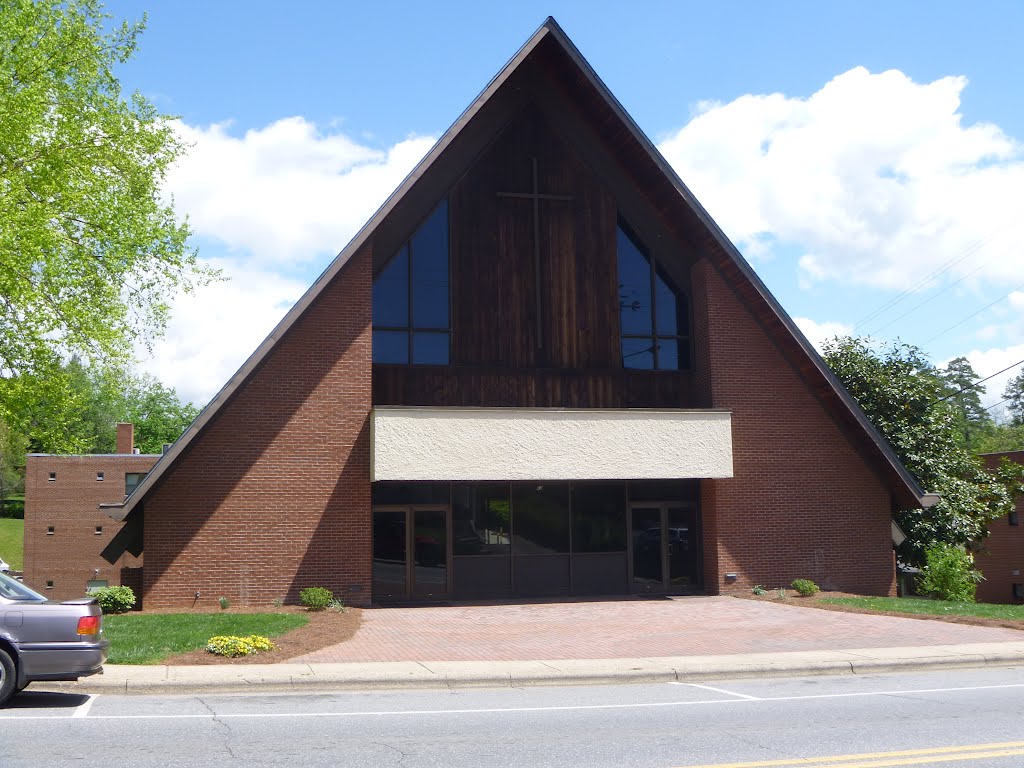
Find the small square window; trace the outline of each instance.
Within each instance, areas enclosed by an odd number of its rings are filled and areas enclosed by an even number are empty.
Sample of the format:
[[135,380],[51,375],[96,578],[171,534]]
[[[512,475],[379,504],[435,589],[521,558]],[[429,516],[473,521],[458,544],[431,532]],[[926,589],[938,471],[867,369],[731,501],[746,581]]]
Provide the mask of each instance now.
[[98,481],[103,481],[104,479],[104,472],[97,472],[96,479]]
[[1019,526],[1019,516],[1017,510],[1014,510],[1009,513],[1008,518],[1009,525],[1014,526]]
[[48,480],[51,481],[55,481],[57,477],[57,476],[56,472],[50,472],[49,475]]
[[55,531],[55,527],[53,526],[47,526],[46,535],[54,535]]
[[101,526],[96,526],[95,529],[95,535],[102,535],[103,531],[103,527]]
[[1014,599],[1020,600],[1024,600],[1024,583],[1014,583],[1012,586],[1013,595]]
[[46,589],[53,589],[54,585],[54,581],[52,580],[47,580],[46,583]]

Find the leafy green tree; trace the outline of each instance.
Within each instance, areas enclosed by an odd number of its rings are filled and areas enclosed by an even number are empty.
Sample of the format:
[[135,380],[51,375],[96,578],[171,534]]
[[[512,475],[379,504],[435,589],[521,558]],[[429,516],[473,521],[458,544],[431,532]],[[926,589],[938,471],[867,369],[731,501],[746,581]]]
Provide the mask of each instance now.
[[153,377],[145,376],[136,380],[126,393],[125,408],[119,420],[131,422],[135,424],[135,444],[144,453],[160,453],[164,443],[174,443],[200,412],[192,403],[182,403],[174,389],[165,387]]
[[149,342],[164,329],[170,297],[216,276],[200,264],[187,244],[188,225],[178,220],[160,191],[167,169],[186,150],[169,120],[137,93],[125,99],[113,70],[133,56],[144,23],[114,25],[112,32],[97,0],[4,0],[0,6],[0,297],[0,376],[40,375],[53,366],[53,348],[68,360],[73,353],[87,361],[126,357],[134,341]]
[[1023,372],[1009,382],[1003,393],[1003,398],[1007,400],[1006,409],[1010,417],[1010,421],[1011,425],[1017,427],[1024,426],[1024,372]]
[[949,384],[917,348],[900,343],[875,351],[864,339],[844,338],[827,343],[824,353],[825,360],[924,489],[941,493],[941,501],[932,508],[897,511],[896,519],[909,538],[900,548],[904,561],[923,566],[926,547],[934,543],[961,545],[985,538],[989,521],[1010,513],[1014,497],[1024,491],[1020,464],[1001,473],[988,473],[958,437],[956,408],[945,399]]
[[946,392],[943,396],[949,403],[954,412],[956,431],[961,445],[972,452],[977,452],[981,441],[990,431],[994,425],[993,420],[982,404],[980,394],[985,391],[984,387],[974,384],[979,378],[967,358],[961,356],[950,361],[945,368],[938,371],[938,375],[944,384]]

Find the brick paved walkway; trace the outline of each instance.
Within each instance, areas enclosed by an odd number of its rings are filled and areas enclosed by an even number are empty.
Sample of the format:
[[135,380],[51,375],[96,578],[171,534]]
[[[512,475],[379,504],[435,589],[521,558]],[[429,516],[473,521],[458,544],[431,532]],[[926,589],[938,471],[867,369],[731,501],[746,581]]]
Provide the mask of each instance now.
[[491,661],[628,658],[828,650],[1023,641],[1024,632],[931,621],[829,611],[726,597],[690,597],[681,599],[484,605],[366,609],[361,627],[350,641],[293,659],[302,662],[439,661]]

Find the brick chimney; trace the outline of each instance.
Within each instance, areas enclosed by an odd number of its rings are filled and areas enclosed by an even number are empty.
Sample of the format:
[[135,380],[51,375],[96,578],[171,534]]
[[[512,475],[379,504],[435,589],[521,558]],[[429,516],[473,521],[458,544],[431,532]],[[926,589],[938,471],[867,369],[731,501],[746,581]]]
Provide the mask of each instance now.
[[134,447],[134,427],[133,423],[117,423],[116,450],[116,454],[132,454]]

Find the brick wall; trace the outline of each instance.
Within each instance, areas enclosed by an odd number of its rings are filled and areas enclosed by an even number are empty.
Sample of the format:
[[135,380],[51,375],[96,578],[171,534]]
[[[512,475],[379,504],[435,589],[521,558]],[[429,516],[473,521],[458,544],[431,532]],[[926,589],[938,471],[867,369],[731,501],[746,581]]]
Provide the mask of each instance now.
[[350,604],[366,604],[371,588],[369,415],[371,408],[371,256],[368,248],[355,255],[217,415],[146,498],[144,527],[146,608],[196,605],[215,608],[220,595],[239,605],[270,605],[277,597],[295,603],[302,587],[325,585]]
[[[706,362],[698,345],[697,363],[709,366],[711,406],[732,409],[734,478],[702,482],[702,496],[705,536],[706,588],[710,591],[748,591],[755,583],[770,587],[787,586],[795,578],[811,578],[823,588],[874,594],[894,594],[895,582],[890,528],[891,500],[886,486],[848,439],[722,277],[705,259],[693,267],[695,312],[704,313],[694,327],[706,327]],[[737,573],[737,581],[726,583],[724,573]]]
[[[1017,524],[1012,525],[1008,516],[989,522],[989,536],[982,544],[981,550],[976,553],[976,567],[985,575],[985,580],[978,585],[976,597],[979,602],[1002,603],[1022,603],[1024,601],[1013,597],[1013,584],[1024,584],[1024,507],[1024,496],[1016,500]],[[996,468],[1002,456],[1019,463],[1024,463],[1024,451],[1001,454],[989,454],[982,457],[987,468]]]
[[[108,581],[111,586],[120,584],[122,568],[141,568],[142,559],[125,554],[113,566],[99,555],[121,526],[98,508],[100,503],[123,501],[125,494],[125,473],[147,473],[159,457],[129,454],[119,455],[89,455],[79,456],[29,455],[26,464],[25,532],[24,536],[25,582],[53,599],[64,600],[84,596],[88,580],[96,578]],[[103,481],[97,480],[97,473],[103,473]],[[47,581],[53,581],[53,588],[47,588]],[[53,528],[53,534],[46,533],[49,527]]]

